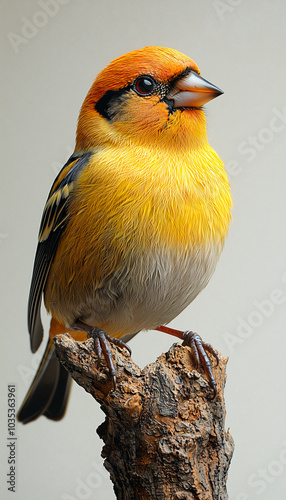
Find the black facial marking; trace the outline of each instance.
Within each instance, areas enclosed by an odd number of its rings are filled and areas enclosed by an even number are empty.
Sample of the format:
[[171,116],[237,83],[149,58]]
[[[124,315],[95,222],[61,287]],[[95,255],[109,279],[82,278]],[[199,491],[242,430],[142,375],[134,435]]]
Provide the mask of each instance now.
[[186,68],[186,69],[182,71],[179,75],[175,76],[170,82],[170,88],[173,88],[178,80],[180,80],[186,77],[187,76],[193,71],[198,73],[190,68]]
[[110,113],[110,109],[112,104],[116,99],[120,98],[123,94],[128,92],[132,86],[128,86],[118,90],[110,90],[105,93],[99,100],[95,105],[95,109],[105,118],[109,120],[113,119],[112,118],[112,113]]
[[177,81],[187,76],[192,71],[191,67],[186,69],[169,81],[165,82],[155,80],[153,76],[149,75],[141,75],[135,79],[132,83],[123,88],[116,90],[109,90],[103,95],[95,105],[95,108],[101,116],[108,120],[112,120],[116,114],[115,110],[116,108],[116,104],[126,97],[130,91],[136,92],[142,99],[147,98],[151,95],[157,95],[160,102],[164,102],[167,108],[169,114],[170,114],[178,110],[174,108],[174,101],[168,98],[169,93],[175,86]]
[[166,97],[163,99],[162,100],[165,104],[167,108],[169,115],[173,113],[175,110],[174,105],[174,101],[171,99],[169,99]]

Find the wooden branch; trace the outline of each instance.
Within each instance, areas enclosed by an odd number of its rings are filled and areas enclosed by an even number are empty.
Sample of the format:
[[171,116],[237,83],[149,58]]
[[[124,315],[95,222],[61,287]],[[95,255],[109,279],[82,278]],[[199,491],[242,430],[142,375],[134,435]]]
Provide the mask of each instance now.
[[231,435],[224,430],[225,410],[223,395],[226,376],[225,372],[227,360],[220,357],[219,365],[212,368],[218,385],[218,393],[215,399],[211,399],[212,393],[204,376],[193,368],[189,348],[175,343],[166,354],[162,354],[154,363],[148,365],[142,370],[135,364],[125,350],[111,345],[113,356],[118,373],[116,391],[110,392],[112,384],[108,376],[108,370],[104,364],[98,366],[98,359],[93,350],[93,340],[89,339],[83,343],[74,341],[70,335],[66,334],[54,339],[59,359],[75,380],[100,403],[107,419],[96,431],[105,443],[102,454],[114,485],[117,500],[184,500],[227,500],[226,481],[234,446]]

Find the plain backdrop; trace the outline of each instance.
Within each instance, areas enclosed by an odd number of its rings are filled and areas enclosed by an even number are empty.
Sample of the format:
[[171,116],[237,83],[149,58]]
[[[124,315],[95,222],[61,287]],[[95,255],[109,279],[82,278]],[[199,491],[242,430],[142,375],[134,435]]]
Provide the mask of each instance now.
[[[133,49],[149,45],[173,47],[196,60],[204,77],[224,90],[225,94],[206,105],[209,141],[225,162],[232,188],[234,204],[232,226],[218,267],[208,287],[172,324],[176,328],[196,330],[229,358],[226,391],[226,424],[234,438],[236,447],[229,474],[228,489],[231,500],[281,500],[285,498],[286,455],[285,404],[285,314],[286,306],[285,221],[285,180],[286,99],[285,95],[286,5],[284,0],[221,0],[117,0],[1,0],[1,127],[1,212],[0,235],[1,285],[1,498],[78,500],[92,498],[110,500],[115,498],[111,483],[100,456],[102,443],[95,432],[104,417],[99,407],[85,391],[74,384],[66,417],[58,424],[43,418],[25,426],[17,424],[17,492],[13,494],[7,490],[8,457],[7,438],[7,384],[16,384],[18,407],[27,390],[39,361],[40,354],[31,355],[26,322],[27,300],[41,214],[49,190],[55,176],[73,150],[77,116],[82,102],[97,73],[114,58]],[[141,332],[131,343],[134,361],[143,367],[169,348],[173,341],[172,337],[156,332]]]

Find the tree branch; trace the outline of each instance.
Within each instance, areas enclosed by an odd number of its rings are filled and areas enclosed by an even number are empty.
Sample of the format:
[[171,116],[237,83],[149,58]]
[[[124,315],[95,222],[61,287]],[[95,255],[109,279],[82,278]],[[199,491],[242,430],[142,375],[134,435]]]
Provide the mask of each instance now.
[[231,435],[224,430],[225,408],[223,393],[226,376],[225,372],[227,360],[220,357],[219,365],[212,368],[218,387],[218,392],[215,400],[210,399],[213,393],[203,375],[194,369],[190,354],[190,348],[175,343],[166,354],[162,354],[154,363],[148,365],[142,370],[135,364],[124,349],[111,345],[113,356],[118,373],[116,391],[110,392],[112,385],[106,366],[98,364],[98,359],[93,350],[93,340],[89,339],[83,343],[74,341],[67,333],[54,339],[58,356],[61,362],[75,380],[100,403],[107,418],[97,431],[105,444],[102,451],[105,466],[110,473],[117,500],[174,500],[227,500],[226,481],[234,446]]

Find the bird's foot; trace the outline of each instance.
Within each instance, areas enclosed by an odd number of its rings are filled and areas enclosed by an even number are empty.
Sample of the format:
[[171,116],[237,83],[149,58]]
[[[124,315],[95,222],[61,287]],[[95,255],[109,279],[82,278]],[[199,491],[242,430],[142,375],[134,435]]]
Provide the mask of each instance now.
[[211,353],[215,358],[218,365],[219,359],[217,351],[208,343],[203,342],[201,338],[197,333],[190,331],[184,331],[183,334],[183,341],[182,345],[190,346],[192,354],[192,358],[194,361],[197,369],[201,365],[205,372],[209,382],[210,387],[213,389],[213,398],[215,398],[217,391],[217,385],[214,376],[213,376],[211,363],[209,357],[207,353]]
[[73,329],[78,330],[85,331],[90,337],[94,339],[94,350],[97,355],[99,360],[99,364],[102,365],[102,353],[104,358],[109,369],[109,374],[113,382],[113,392],[116,388],[116,377],[117,373],[115,369],[112,357],[112,354],[109,343],[112,343],[118,346],[126,348],[131,356],[131,349],[124,342],[119,339],[110,336],[103,330],[97,327],[91,327],[80,321],[76,321],[72,326]]
[[217,385],[214,376],[213,376],[211,363],[209,357],[207,353],[210,353],[216,359],[217,365],[219,362],[219,357],[217,352],[210,344],[203,342],[201,338],[198,334],[191,331],[187,331],[183,332],[178,330],[175,330],[164,326],[160,326],[157,330],[170,334],[179,338],[183,341],[182,345],[189,346],[191,349],[191,355],[195,365],[196,369],[202,367],[208,379],[209,385],[213,391],[213,398],[215,398],[217,391]]

